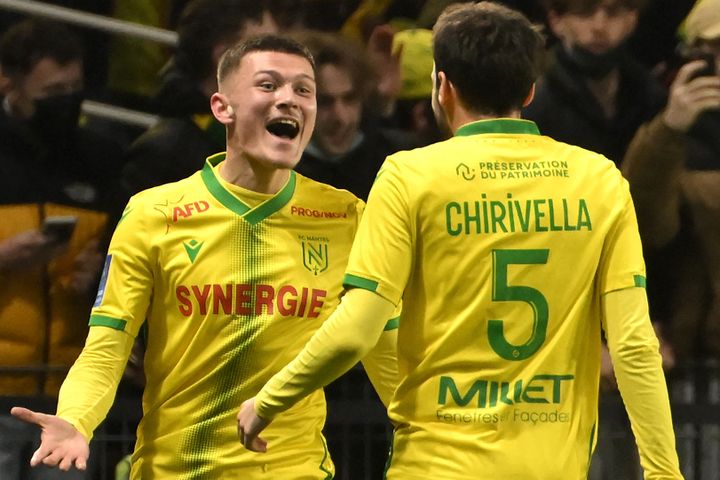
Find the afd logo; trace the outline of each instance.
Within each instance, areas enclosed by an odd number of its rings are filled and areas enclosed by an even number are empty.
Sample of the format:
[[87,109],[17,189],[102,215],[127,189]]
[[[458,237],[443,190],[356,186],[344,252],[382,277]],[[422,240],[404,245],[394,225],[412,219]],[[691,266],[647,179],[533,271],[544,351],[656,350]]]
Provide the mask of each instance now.
[[174,223],[183,218],[188,218],[196,213],[202,213],[208,210],[210,206],[207,201],[202,200],[174,207],[172,211],[172,220]]

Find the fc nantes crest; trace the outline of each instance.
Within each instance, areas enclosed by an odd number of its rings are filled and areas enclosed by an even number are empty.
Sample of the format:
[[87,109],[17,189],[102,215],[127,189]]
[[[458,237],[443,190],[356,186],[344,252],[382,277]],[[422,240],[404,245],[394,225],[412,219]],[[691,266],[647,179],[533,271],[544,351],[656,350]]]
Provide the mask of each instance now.
[[329,262],[328,255],[328,241],[325,239],[317,241],[312,241],[305,239],[302,240],[303,264],[306,269],[317,275],[327,270]]

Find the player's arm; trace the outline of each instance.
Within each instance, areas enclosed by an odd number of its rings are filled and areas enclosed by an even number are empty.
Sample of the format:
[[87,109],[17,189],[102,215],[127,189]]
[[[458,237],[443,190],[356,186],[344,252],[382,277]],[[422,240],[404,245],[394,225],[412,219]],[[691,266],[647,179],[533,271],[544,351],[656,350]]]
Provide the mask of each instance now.
[[69,470],[72,465],[81,470],[85,470],[89,453],[89,441],[94,430],[105,417],[113,402],[114,396],[134,340],[125,332],[103,327],[91,327],[83,350],[71,369],[60,390],[57,415],[48,415],[18,407],[12,408],[11,413],[21,420],[38,425],[41,429],[41,444],[31,458],[31,465],[35,466],[41,463],[50,466],[57,466],[62,470]]
[[238,415],[238,430],[242,442],[249,450],[264,451],[266,446],[263,440],[256,436],[265,428],[276,415],[286,410],[313,391],[326,385],[350,369],[376,345],[395,307],[390,301],[370,291],[356,288],[347,292],[337,309],[314,335],[294,360],[269,380],[255,398],[244,402]]
[[388,407],[397,386],[399,378],[397,359],[397,335],[400,317],[400,309],[396,308],[392,315],[392,318],[386,322],[384,329],[375,345],[362,359],[363,366],[372,384],[384,406]]
[[644,288],[635,287],[612,291],[603,295],[603,322],[619,388],[629,416],[638,447],[646,479],[682,479],[679,468],[669,401],[659,348],[659,344],[649,318],[647,299]]
[[57,415],[49,415],[38,413],[22,408],[13,408],[12,413],[22,420],[36,424],[42,429],[40,446],[31,459],[32,466],[41,463],[66,470],[73,466],[84,470],[88,455],[88,443],[94,430],[105,417],[113,402],[114,396],[132,347],[134,338],[144,320],[152,290],[152,272],[147,241],[149,236],[142,209],[136,208],[132,199],[113,235],[95,304],[90,317],[90,327],[85,347],[71,369],[60,390]]

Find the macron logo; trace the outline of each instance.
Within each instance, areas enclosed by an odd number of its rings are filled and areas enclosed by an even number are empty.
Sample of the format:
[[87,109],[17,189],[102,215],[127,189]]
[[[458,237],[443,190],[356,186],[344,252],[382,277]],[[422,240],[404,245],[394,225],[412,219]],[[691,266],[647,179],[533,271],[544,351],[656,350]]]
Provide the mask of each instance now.
[[204,243],[205,242],[199,242],[194,239],[188,242],[182,243],[191,262],[193,264],[197,256]]

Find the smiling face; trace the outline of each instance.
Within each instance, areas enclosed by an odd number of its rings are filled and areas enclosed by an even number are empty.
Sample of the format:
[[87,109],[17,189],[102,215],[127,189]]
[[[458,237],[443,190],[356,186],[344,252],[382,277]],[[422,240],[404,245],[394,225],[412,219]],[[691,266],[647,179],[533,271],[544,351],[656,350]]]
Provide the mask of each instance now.
[[299,55],[270,51],[253,51],[244,55],[235,71],[229,73],[220,83],[220,91],[212,96],[213,111],[218,119],[228,127],[228,159],[234,154],[250,164],[254,170],[292,169],[296,165],[312,134],[316,116],[316,88],[313,68],[307,59]]

